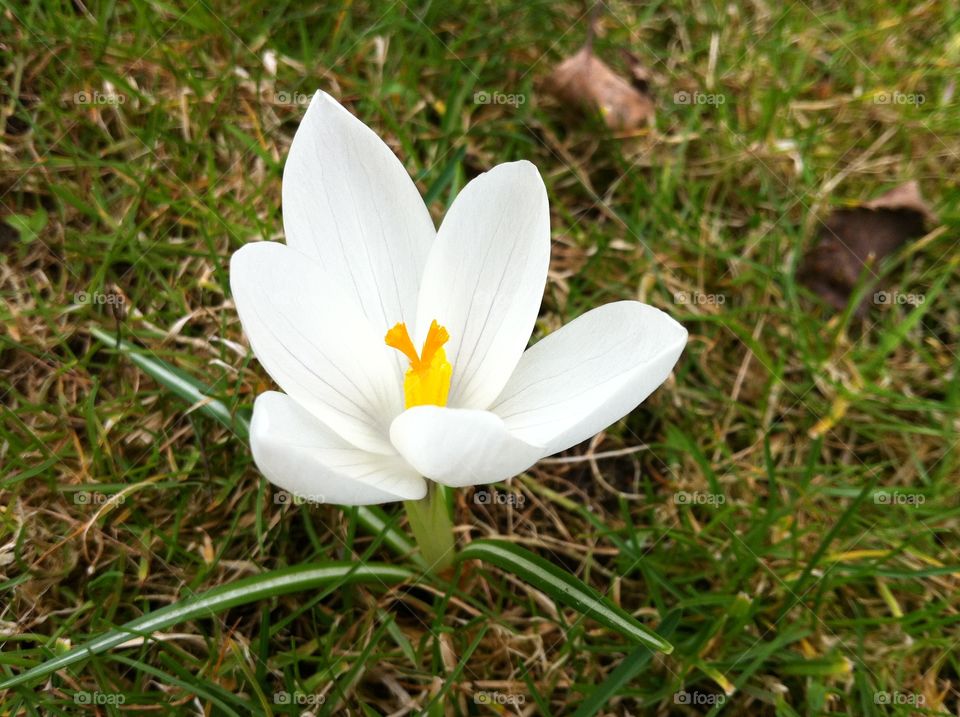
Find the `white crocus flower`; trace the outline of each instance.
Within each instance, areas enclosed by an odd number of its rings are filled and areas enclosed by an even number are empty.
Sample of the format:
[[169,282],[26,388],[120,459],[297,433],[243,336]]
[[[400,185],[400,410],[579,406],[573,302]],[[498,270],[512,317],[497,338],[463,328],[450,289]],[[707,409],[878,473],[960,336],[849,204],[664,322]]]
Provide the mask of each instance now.
[[267,391],[256,398],[251,427],[252,452],[257,466],[272,483],[296,495],[337,504],[358,505],[424,498],[430,481],[454,487],[492,483],[520,473],[545,456],[567,449],[628,414],[666,379],[685,345],[687,330],[661,311],[633,300],[611,303],[586,313],[527,349],[546,282],[550,250],[549,201],[537,169],[527,161],[502,164],[472,180],[458,195],[438,230],[406,169],[383,141],[327,94],[316,93],[294,138],[283,176],[283,217],[287,243],[251,242],[233,255],[230,271],[231,286],[243,327],[260,362],[285,393]]

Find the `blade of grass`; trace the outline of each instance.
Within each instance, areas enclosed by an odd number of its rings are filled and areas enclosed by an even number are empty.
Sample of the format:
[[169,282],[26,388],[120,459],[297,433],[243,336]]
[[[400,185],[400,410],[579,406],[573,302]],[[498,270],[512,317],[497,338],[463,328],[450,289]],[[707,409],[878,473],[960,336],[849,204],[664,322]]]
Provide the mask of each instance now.
[[152,633],[195,618],[208,617],[233,607],[299,591],[309,590],[338,581],[342,584],[355,583],[389,583],[407,580],[416,573],[406,568],[380,564],[363,565],[351,562],[301,565],[269,572],[223,585],[144,615],[71,650],[60,656],[42,663],[20,674],[0,682],[0,690],[35,681],[91,656],[100,654],[120,645],[134,637],[149,637]]
[[421,713],[425,715],[444,714],[442,707],[445,703],[447,694],[458,682],[472,655],[485,636],[490,626],[483,625],[464,652],[453,671],[446,675],[441,688]]
[[[572,717],[591,717],[599,712],[612,697],[643,670],[649,663],[655,652],[646,646],[640,646],[625,658],[596,689],[592,691],[580,705]],[[679,622],[681,615],[680,611],[673,611],[666,616],[660,626],[658,634],[665,639],[669,638],[675,630]]]
[[206,386],[186,374],[155,357],[149,355],[128,342],[111,335],[97,327],[90,327],[91,334],[106,345],[115,348],[128,357],[133,363],[159,383],[190,404],[199,408],[202,412],[216,420],[242,439],[246,439],[249,434],[249,421],[244,417],[236,415],[222,402],[208,395]]
[[473,559],[488,562],[515,575],[545,593],[558,602],[573,608],[631,640],[641,643],[652,649],[666,653],[672,652],[673,648],[671,644],[645,627],[632,616],[576,577],[525,549],[505,541],[481,539],[470,543],[456,557],[457,562]]
[[867,496],[871,494],[876,484],[875,477],[867,483],[830,530],[826,534],[803,571],[789,589],[792,598],[787,604],[783,606],[778,615],[777,620],[782,619],[801,599],[806,582],[843,526],[857,514],[861,505]]

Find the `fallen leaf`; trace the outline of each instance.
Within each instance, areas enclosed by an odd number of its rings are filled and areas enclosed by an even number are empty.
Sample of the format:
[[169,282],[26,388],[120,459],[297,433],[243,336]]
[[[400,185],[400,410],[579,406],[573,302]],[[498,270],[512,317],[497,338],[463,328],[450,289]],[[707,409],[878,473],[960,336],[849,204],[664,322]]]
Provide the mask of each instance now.
[[[817,243],[805,256],[797,278],[837,310],[844,310],[852,292],[865,271],[872,272],[877,263],[909,240],[924,235],[926,223],[936,222],[936,217],[921,196],[917,182],[911,181],[887,192],[876,199],[855,207],[834,210],[827,219],[820,224]],[[864,316],[870,303],[868,295],[856,310],[857,316]]]
[[901,210],[921,214],[926,221],[933,222],[938,221],[935,215],[930,209],[921,195],[918,183],[914,180],[893,188],[876,199],[862,205],[868,209],[879,210],[887,209],[892,210]]
[[608,128],[617,131],[633,130],[654,120],[655,112],[653,100],[645,89],[648,85],[649,74],[632,55],[628,55],[634,82],[626,80],[593,54],[590,41],[577,52],[559,63],[545,81],[545,89],[562,102],[589,112],[599,112]]

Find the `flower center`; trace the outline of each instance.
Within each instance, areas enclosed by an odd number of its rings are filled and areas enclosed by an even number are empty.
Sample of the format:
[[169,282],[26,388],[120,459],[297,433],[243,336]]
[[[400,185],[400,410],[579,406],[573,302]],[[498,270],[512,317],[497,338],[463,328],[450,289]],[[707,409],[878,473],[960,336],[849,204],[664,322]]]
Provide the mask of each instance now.
[[431,324],[420,354],[418,355],[404,322],[398,323],[386,333],[385,341],[387,345],[400,351],[410,360],[410,368],[406,371],[404,381],[405,408],[423,405],[446,406],[451,381],[452,365],[447,361],[443,345],[450,339],[446,329],[434,320]]

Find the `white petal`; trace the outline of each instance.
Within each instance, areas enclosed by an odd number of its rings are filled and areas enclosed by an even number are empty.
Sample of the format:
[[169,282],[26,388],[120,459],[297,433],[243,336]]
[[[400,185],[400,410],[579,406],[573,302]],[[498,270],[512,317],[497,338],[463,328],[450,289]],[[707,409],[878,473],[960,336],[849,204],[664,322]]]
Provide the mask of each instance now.
[[666,379],[681,354],[687,338],[687,330],[662,311],[638,302],[624,301],[609,304],[590,311],[540,341],[525,352],[511,378],[491,410],[501,416],[508,429],[522,440],[546,446],[546,455],[561,451],[595,434],[624,416],[644,400]]
[[267,392],[257,396],[250,431],[251,450],[258,468],[271,482],[293,494],[312,501],[344,505],[365,505],[401,500],[421,499],[426,493],[426,483],[398,455],[387,456],[365,452],[346,442],[286,394]]
[[447,408],[435,406],[419,406],[407,410],[395,419],[390,430],[391,440],[401,455],[423,476],[451,487],[486,484],[506,479],[530,468],[543,454],[543,448],[520,440],[510,434],[499,417],[487,411]]
[[550,250],[549,208],[545,187],[534,165],[524,161],[502,164],[472,180],[457,197],[443,221],[427,263],[417,311],[418,346],[423,340],[433,318],[448,329],[450,339],[444,349],[453,368],[449,407],[486,409],[497,396],[526,347],[536,319],[545,286]]
[[375,133],[324,92],[316,92],[294,138],[284,169],[282,192],[284,228],[288,245],[319,260],[328,273],[342,277],[370,321],[385,332],[398,321],[413,322],[422,271],[436,232],[427,209],[417,189],[401,162]]
[[230,270],[231,287],[240,318],[257,358],[278,385],[323,422],[356,446],[379,453],[394,453],[386,435],[391,421],[403,408],[402,392],[392,350],[384,344],[382,333],[373,328],[345,292],[313,260],[277,242],[257,242],[246,245],[232,256]]

